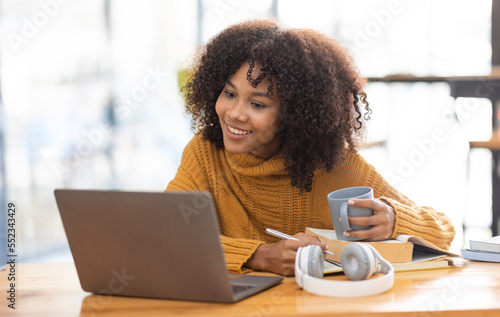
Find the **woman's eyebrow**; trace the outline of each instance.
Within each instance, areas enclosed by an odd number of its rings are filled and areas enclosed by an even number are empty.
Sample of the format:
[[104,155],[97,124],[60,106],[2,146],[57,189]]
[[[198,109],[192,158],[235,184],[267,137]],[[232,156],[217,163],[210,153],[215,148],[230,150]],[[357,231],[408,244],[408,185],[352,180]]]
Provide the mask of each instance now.
[[[269,95],[266,91],[266,93],[256,91],[252,91],[251,94],[251,95],[256,96],[264,97],[275,100],[274,99],[274,96]],[[231,79],[227,79],[226,84],[227,84],[232,87],[232,88],[237,90],[237,87],[229,80]]]
[[235,85],[229,80],[231,79],[227,79],[226,84],[227,84],[233,88],[236,89]]

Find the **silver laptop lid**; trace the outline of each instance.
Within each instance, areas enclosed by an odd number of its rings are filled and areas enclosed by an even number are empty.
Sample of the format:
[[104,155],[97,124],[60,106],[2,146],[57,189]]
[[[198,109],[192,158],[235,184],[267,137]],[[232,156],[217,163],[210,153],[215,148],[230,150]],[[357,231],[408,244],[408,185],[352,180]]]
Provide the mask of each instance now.
[[93,293],[159,298],[230,302],[234,301],[219,237],[220,232],[214,203],[210,193],[202,192],[160,192],[156,193],[140,192],[78,190],[55,190],[56,199],[79,277],[83,290]]

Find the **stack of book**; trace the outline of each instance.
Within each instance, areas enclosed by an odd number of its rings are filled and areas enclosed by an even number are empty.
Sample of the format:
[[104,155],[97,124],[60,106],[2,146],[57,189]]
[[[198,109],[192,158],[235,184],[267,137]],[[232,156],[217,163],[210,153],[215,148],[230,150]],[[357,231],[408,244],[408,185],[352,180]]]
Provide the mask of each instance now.
[[[394,239],[372,242],[368,242],[378,251],[381,256],[392,264],[396,272],[418,270],[444,268],[448,268],[452,257],[460,257],[457,254],[451,253],[438,247],[419,237],[406,235],[401,235]],[[324,265],[324,274],[339,272],[343,270],[339,264],[342,251],[345,246],[353,241],[341,241],[337,239],[334,230],[329,230],[313,228],[306,228],[305,233],[317,236],[322,242],[328,245],[328,249],[335,255],[326,255],[325,260],[330,263]]]
[[470,240],[470,249],[463,249],[461,252],[463,257],[470,260],[480,261],[495,262],[500,262],[500,236],[497,236],[483,240]]

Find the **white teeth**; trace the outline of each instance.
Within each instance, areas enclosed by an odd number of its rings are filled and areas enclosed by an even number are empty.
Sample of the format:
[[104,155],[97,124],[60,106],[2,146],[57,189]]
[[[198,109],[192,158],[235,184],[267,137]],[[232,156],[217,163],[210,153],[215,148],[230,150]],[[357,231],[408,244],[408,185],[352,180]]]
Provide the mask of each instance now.
[[228,125],[228,129],[233,133],[239,135],[244,135],[249,134],[252,132],[250,131],[245,131],[233,128],[229,126]]

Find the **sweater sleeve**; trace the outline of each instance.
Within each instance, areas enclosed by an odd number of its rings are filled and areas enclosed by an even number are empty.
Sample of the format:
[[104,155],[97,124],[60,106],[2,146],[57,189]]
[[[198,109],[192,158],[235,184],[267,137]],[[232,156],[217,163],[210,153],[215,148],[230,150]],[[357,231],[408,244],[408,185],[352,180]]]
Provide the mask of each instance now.
[[225,236],[221,236],[221,240],[223,249],[225,254],[226,262],[228,269],[231,273],[239,273],[237,274],[246,273],[252,271],[252,270],[243,266],[250,258],[260,245],[264,244],[263,241],[248,239],[232,238]]
[[442,213],[437,211],[430,207],[422,206],[418,206],[409,201],[404,202],[386,197],[380,197],[380,199],[386,202],[393,208],[396,213],[396,221],[391,239],[403,234],[421,237],[435,245],[441,248],[448,250],[455,235],[455,230],[449,218]]
[[396,214],[395,226],[392,234],[390,238],[394,238],[401,234],[418,236],[439,247],[448,250],[455,235],[455,230],[453,225],[449,218],[443,213],[437,211],[430,207],[416,205],[416,204],[401,193],[391,185],[370,165],[367,163],[369,167],[368,175],[368,184],[373,188],[375,198],[381,199],[392,207]]
[[209,190],[207,172],[203,166],[203,160],[200,154],[201,151],[200,146],[201,140],[199,135],[195,135],[185,148],[182,155],[181,161],[175,176],[168,184],[166,190],[189,190],[187,191],[205,190]]

